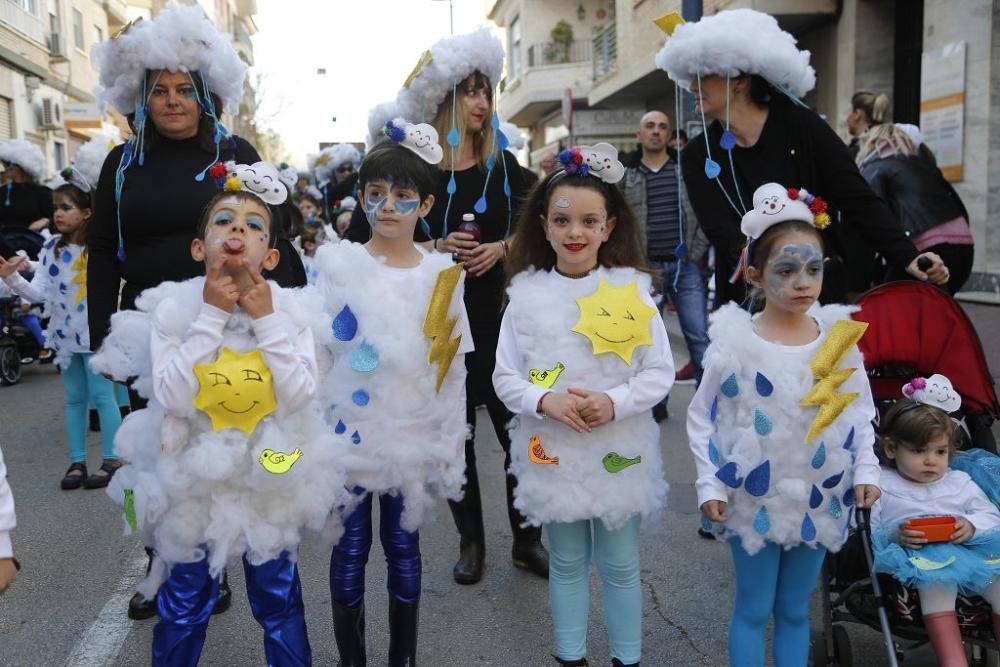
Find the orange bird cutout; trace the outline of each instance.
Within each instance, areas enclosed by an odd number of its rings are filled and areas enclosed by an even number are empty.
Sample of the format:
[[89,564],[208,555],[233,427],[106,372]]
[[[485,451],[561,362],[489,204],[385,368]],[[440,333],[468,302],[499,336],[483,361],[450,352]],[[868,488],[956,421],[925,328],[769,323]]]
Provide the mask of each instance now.
[[545,452],[542,446],[540,438],[538,434],[534,434],[529,441],[529,457],[532,462],[538,464],[559,464],[559,457],[554,457],[550,458]]

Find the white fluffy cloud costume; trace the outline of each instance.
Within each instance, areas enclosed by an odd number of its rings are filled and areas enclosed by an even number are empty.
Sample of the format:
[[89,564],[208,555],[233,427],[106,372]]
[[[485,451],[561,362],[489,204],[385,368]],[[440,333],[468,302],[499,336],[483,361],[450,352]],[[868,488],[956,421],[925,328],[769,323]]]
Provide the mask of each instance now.
[[40,181],[44,177],[46,170],[46,159],[39,147],[29,141],[21,139],[14,139],[0,144],[0,161],[7,162],[19,166],[36,181]]
[[[405,291],[386,289],[381,281],[364,279],[374,274],[378,261],[360,244],[345,242],[321,246],[316,256],[325,311],[333,317],[334,337],[327,342],[334,361],[330,372],[321,372],[320,394],[326,408],[326,418],[335,431],[353,439],[342,461],[348,471],[348,484],[375,493],[401,493],[405,501],[401,524],[407,531],[417,530],[437,497],[459,499],[464,478],[464,444],[468,431],[465,415],[465,367],[462,353],[455,355],[439,392],[435,393],[437,366],[427,363],[431,344],[423,334],[425,316],[439,272],[454,265],[449,255],[432,253],[424,256],[418,278]],[[449,304],[449,318],[464,318],[463,283],[460,279]],[[460,331],[457,324],[452,337]]]
[[801,98],[815,86],[815,72],[809,63],[811,52],[797,49],[795,37],[780,28],[773,16],[750,9],[724,10],[695,22],[682,24],[676,27],[655,59],[656,65],[667,72],[671,80],[688,90],[700,71],[701,76],[715,75],[735,77],[744,74],[758,74],[774,85],[782,87]]
[[[264,563],[287,551],[294,557],[304,529],[325,530],[327,539],[338,540],[343,526],[335,509],[351,502],[344,485],[343,438],[336,437],[326,425],[315,400],[294,412],[278,409],[261,420],[249,436],[234,427],[214,431],[209,416],[193,407],[183,414],[166,414],[153,395],[150,344],[154,323],[161,333],[183,340],[203,305],[204,277],[177,283],[166,283],[144,292],[137,301],[137,310],[115,313],[110,334],[92,361],[92,369],[120,380],[135,377],[134,388],[150,400],[147,408],[128,415],[115,439],[116,452],[126,462],[113,479],[107,492],[119,503],[128,489],[133,491],[137,530],[144,543],[155,548],[165,567],[153,571],[141,590],[148,597],[155,592],[173,563],[196,561],[208,554],[212,574],[217,576],[225,565],[245,554],[253,564]],[[287,290],[270,283],[275,312],[286,314],[290,338],[309,328],[319,345],[330,336],[330,324],[313,289]],[[245,353],[258,348],[249,316],[237,310],[225,326],[221,346]],[[301,460],[284,474],[269,473],[258,460],[265,449],[288,453],[301,449]]]

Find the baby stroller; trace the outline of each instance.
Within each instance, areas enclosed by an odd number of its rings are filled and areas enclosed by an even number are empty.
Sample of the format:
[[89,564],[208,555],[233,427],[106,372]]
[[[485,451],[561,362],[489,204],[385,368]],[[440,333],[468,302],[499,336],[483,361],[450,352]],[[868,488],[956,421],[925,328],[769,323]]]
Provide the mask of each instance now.
[[[875,403],[881,414],[900,396],[902,386],[912,378],[940,373],[948,377],[962,398],[965,438],[959,449],[979,448],[996,455],[996,443],[990,428],[1000,409],[982,346],[971,322],[955,301],[943,291],[919,282],[894,282],[872,289],[859,300],[860,311],[853,318],[871,324],[860,344]],[[836,665],[850,667],[853,663],[849,637],[844,623],[860,623],[882,632],[889,655],[889,665],[896,665],[904,659],[903,647],[893,637],[909,642],[909,649],[927,642],[917,594],[886,575],[871,576],[872,561],[870,516],[867,511],[857,511],[857,526],[840,552],[828,555],[821,578],[822,627],[812,633],[812,666]],[[978,652],[994,650],[995,642],[990,624],[989,607],[981,598],[959,598],[957,607],[964,642]]]
[[20,297],[0,297],[0,385],[12,385],[20,382],[22,371],[22,364],[37,360],[42,350],[31,331],[24,325],[20,323],[17,315],[20,308]]

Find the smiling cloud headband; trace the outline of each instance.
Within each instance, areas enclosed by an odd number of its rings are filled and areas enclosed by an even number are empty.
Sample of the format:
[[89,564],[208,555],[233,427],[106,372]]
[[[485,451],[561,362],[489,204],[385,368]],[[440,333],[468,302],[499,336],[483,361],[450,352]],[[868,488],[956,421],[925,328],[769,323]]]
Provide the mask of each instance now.
[[391,141],[412,151],[427,163],[435,165],[441,162],[443,158],[443,150],[439,143],[438,133],[434,127],[425,123],[416,124],[410,123],[402,118],[396,118],[387,122],[382,132]]
[[276,206],[284,203],[288,195],[288,190],[282,181],[278,169],[270,163],[262,161],[250,165],[240,164],[230,161],[225,163],[217,163],[210,168],[209,173],[216,181],[217,185],[227,192],[238,192],[243,191],[254,195],[267,204]]

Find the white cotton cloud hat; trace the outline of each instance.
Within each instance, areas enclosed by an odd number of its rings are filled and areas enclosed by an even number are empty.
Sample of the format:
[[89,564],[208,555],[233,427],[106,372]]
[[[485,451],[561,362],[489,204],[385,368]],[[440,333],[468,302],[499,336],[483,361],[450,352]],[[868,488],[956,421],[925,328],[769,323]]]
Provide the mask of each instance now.
[[758,74],[776,87],[784,89],[798,97],[802,97],[816,86],[815,70],[810,66],[810,51],[797,49],[795,37],[780,28],[775,18],[767,14],[751,9],[724,10],[695,22],[678,25],[655,58],[656,66],[667,72],[671,79],[685,89],[689,89],[698,76],[716,75],[733,77],[743,74]]
[[39,181],[44,177],[47,167],[47,161],[40,148],[34,144],[24,139],[15,139],[0,144],[0,161],[16,165],[32,176],[35,181]]

